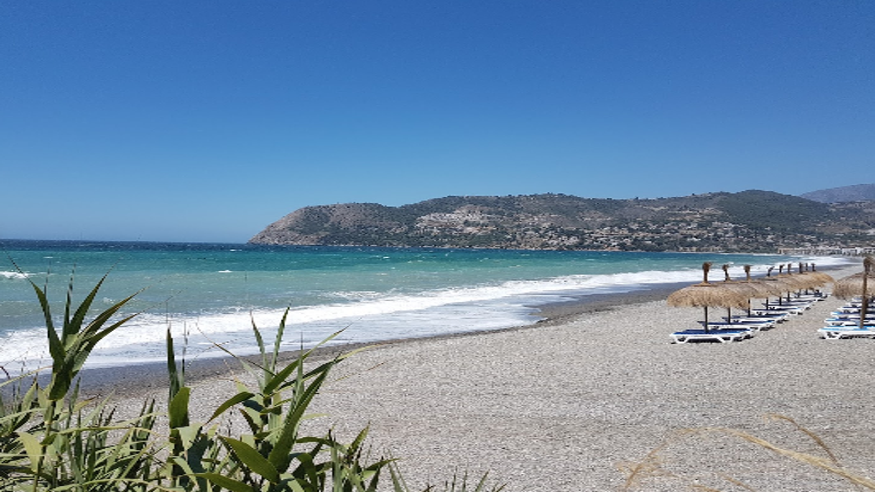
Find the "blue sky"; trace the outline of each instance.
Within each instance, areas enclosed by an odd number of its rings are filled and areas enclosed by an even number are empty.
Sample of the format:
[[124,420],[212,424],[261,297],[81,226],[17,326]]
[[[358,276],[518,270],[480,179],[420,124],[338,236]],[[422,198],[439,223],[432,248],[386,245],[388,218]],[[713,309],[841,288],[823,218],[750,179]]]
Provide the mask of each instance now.
[[358,201],[400,205],[448,195],[510,195],[555,192],[587,197],[640,198],[759,188],[790,194],[875,181],[875,2],[867,0],[691,1],[417,1],[70,1],[0,2],[0,238],[243,242],[282,215],[304,206]]

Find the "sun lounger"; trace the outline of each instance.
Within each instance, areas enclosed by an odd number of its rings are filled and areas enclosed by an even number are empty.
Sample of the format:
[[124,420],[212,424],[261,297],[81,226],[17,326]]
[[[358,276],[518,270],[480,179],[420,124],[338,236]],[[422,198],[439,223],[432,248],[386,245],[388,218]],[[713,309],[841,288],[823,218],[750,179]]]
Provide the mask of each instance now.
[[828,327],[820,328],[818,331],[824,339],[836,339],[862,337],[875,337],[875,326],[864,326],[862,329],[856,326],[826,326]]
[[[855,316],[859,317],[862,310],[859,308],[853,308],[841,307],[831,312],[832,315],[839,316]],[[867,316],[875,316],[875,305],[873,307],[867,310]]]
[[785,300],[781,303],[773,304],[770,303],[769,307],[772,308],[792,307],[796,307],[804,309],[810,309],[814,302],[815,301],[799,301],[795,300],[789,301],[789,302]]
[[694,341],[715,341],[723,343],[743,340],[752,336],[752,331],[748,329],[721,329],[707,330],[691,329],[673,333],[670,335],[674,342],[679,344]]
[[747,318],[752,319],[771,320],[777,323],[782,322],[786,320],[790,317],[790,313],[786,312],[778,312],[759,310],[752,310],[750,316],[737,316],[732,318]]
[[[833,312],[829,314],[831,319],[850,320],[859,321],[861,318],[860,313],[855,313],[857,314],[849,313]],[[866,320],[871,320],[875,321],[875,313],[867,313]]]
[[825,295],[809,294],[808,295],[802,294],[804,295],[790,297],[792,300],[813,302],[826,300],[825,299],[829,296]]
[[714,327],[721,329],[734,328],[748,328],[757,331],[771,328],[775,326],[776,322],[775,320],[771,320],[752,318],[732,318],[731,321],[715,323],[709,323],[709,328]]
[[725,320],[730,323],[743,323],[766,324],[773,326],[779,321],[778,317],[764,316],[747,316],[739,315],[737,316],[733,316],[729,318],[724,317]]
[[797,306],[769,306],[769,308],[757,309],[751,311],[758,315],[773,313],[802,314],[803,314],[805,308]]
[[824,320],[827,327],[855,326],[859,326],[859,320],[854,320],[838,318],[828,318]]

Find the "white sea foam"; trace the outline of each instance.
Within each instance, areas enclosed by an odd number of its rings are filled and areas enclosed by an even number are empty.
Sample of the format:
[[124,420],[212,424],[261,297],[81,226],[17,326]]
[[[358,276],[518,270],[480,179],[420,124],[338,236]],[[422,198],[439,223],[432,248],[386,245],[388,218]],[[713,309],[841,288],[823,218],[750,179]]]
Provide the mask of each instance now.
[[0,271],[0,277],[11,279],[23,279],[28,277],[29,274],[16,271]]
[[[475,287],[439,289],[414,293],[362,291],[334,292],[333,297],[338,300],[329,304],[299,306],[289,309],[286,332],[287,348],[312,346],[339,330],[346,330],[333,343],[365,343],[388,339],[420,337],[469,331],[497,329],[532,323],[540,319],[533,315],[536,306],[581,295],[626,292],[660,284],[689,283],[701,280],[701,269],[691,268],[677,271],[651,271],[597,275],[572,275],[529,281],[512,281]],[[223,354],[213,345],[220,344],[241,355],[252,353],[256,350],[251,328],[253,322],[261,329],[266,340],[271,340],[284,313],[284,309],[249,309],[239,306],[229,306],[220,311],[189,314],[142,314],[106,339],[95,351],[89,362],[89,366],[106,366],[164,360],[166,331],[169,327],[178,343],[187,345],[190,355],[202,357]],[[49,361],[43,327],[27,330],[17,330],[0,339],[0,361],[30,361],[30,367]],[[821,266],[834,266],[848,264],[844,259],[816,258],[810,260]],[[769,265],[762,264],[751,268],[755,275],[765,274]]]

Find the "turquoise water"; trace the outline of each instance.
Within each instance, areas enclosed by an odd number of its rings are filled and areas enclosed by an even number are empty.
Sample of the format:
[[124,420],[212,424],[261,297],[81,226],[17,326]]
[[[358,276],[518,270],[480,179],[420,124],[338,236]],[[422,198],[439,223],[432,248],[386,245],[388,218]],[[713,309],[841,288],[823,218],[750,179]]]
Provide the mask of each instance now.
[[[81,299],[100,277],[110,272],[95,307],[105,308],[131,294],[141,290],[126,312],[142,312],[130,325],[108,339],[92,358],[93,365],[117,365],[163,359],[164,336],[168,326],[178,336],[187,333],[189,353],[201,357],[221,354],[213,345],[219,343],[240,354],[252,353],[251,318],[270,338],[286,307],[291,308],[286,336],[288,349],[311,345],[344,328],[335,343],[363,342],[510,327],[537,322],[537,305],[589,294],[631,291],[659,284],[700,281],[703,261],[733,265],[733,275],[741,277],[741,265],[752,264],[755,272],[764,272],[767,267],[799,258],[757,255],[712,255],[669,253],[583,252],[325,247],[258,247],[249,245],[8,241],[0,242],[7,255],[0,265],[0,365],[46,362],[43,324],[36,298],[25,276],[42,286],[47,283],[56,314],[62,314],[62,303],[71,274],[75,275],[74,299]],[[817,258],[818,266],[844,261],[840,259]],[[722,279],[722,271],[716,271],[711,278]]]

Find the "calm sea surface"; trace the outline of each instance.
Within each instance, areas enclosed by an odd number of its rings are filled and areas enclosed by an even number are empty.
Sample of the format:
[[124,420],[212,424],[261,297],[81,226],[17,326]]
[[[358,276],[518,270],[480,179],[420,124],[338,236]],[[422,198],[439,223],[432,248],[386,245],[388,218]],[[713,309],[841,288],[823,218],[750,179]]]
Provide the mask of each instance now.
[[[263,247],[227,244],[108,243],[53,241],[0,241],[4,254],[0,259],[0,364],[6,368],[47,362],[44,324],[35,295],[26,278],[42,286],[47,284],[56,320],[63,315],[63,302],[70,276],[74,276],[74,300],[81,300],[101,277],[110,272],[94,306],[103,310],[132,293],[140,292],[124,313],[143,313],[103,342],[91,358],[91,366],[109,366],[163,360],[165,334],[168,326],[179,340],[187,333],[188,358],[221,355],[215,343],[241,355],[255,352],[252,319],[270,341],[286,307],[291,309],[284,342],[289,350],[312,345],[339,330],[345,330],[333,343],[366,342],[516,326],[537,322],[537,306],[582,295],[631,291],[665,283],[700,281],[703,261],[733,265],[733,275],[741,279],[743,264],[753,264],[755,273],[763,273],[768,266],[799,259],[779,256],[657,253],[581,252],[325,247]],[[819,267],[844,262],[840,259],[816,258]],[[711,279],[722,279],[722,271],[716,270]]]

